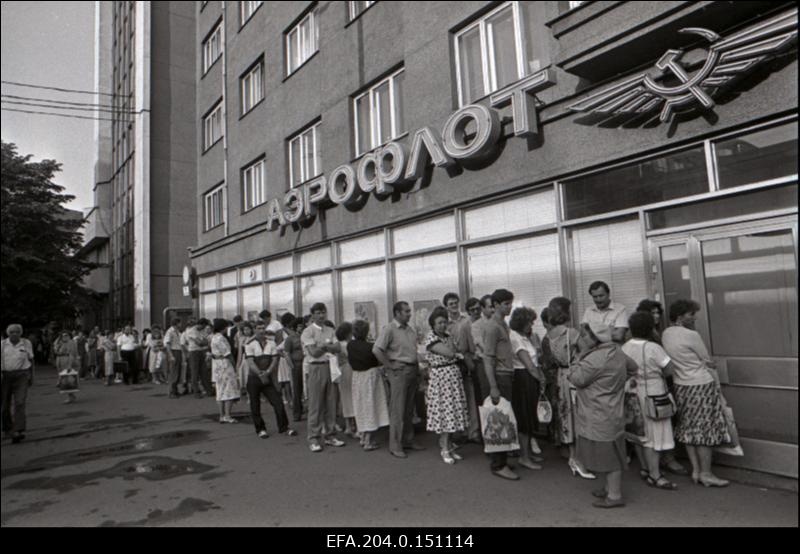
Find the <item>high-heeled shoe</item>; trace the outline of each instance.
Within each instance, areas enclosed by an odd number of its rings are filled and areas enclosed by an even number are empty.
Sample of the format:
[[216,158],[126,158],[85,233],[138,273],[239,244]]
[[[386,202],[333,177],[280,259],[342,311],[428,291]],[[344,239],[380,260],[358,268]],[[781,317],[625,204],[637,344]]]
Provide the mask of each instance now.
[[441,456],[443,460],[446,464],[452,465],[456,463],[456,459],[454,458],[449,450],[445,449],[441,450]]
[[699,478],[699,483],[706,487],[727,487],[730,483],[729,481],[719,478],[713,475],[709,476],[702,476],[702,474]]
[[596,475],[586,470],[579,466],[576,461],[570,458],[568,465],[573,475],[574,476],[578,475],[582,478],[590,480],[596,479]]

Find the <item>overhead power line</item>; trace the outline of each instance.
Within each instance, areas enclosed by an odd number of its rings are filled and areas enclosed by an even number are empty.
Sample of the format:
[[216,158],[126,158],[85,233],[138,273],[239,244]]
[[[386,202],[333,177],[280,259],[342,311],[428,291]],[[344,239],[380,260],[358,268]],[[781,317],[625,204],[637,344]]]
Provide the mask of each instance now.
[[61,104],[81,106],[87,106],[111,108],[116,108],[110,104],[103,104],[80,102],[74,102],[32,97],[0,94],[0,97],[5,98],[9,98],[18,100],[22,100],[40,102],[46,102],[56,104]]
[[119,109],[113,109],[89,107],[58,106],[40,103],[26,102],[10,100],[0,100],[3,104],[22,105],[36,107],[41,107],[51,109],[65,110],[84,111],[95,112],[95,111],[111,113],[121,115],[135,115],[142,112],[140,111],[127,111]]
[[1,84],[7,84],[16,86],[33,88],[63,92],[86,94],[95,94],[114,97],[118,95],[115,94],[97,91],[70,89],[38,85],[2,80]]
[[107,118],[83,116],[67,114],[34,111],[0,107],[0,110],[5,111],[24,113],[30,114],[45,115],[67,118],[83,119],[87,120],[119,122],[129,122],[128,120],[124,120],[113,118]]

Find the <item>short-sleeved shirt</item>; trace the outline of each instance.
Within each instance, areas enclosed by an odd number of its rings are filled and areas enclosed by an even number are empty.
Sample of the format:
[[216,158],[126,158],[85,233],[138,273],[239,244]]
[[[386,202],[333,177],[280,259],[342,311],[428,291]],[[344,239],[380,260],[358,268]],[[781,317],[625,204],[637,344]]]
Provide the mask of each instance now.
[[203,351],[208,349],[208,338],[205,332],[194,327],[193,327],[186,330],[184,336],[188,351]]
[[25,338],[20,338],[19,342],[14,346],[8,338],[3,340],[1,344],[2,356],[2,371],[16,371],[29,369],[32,365],[31,361],[34,357],[33,347],[30,341]]
[[315,323],[311,323],[303,332],[301,336],[301,342],[305,356],[304,363],[313,362],[325,362],[329,360],[327,351],[317,357],[312,355],[309,350],[309,347],[318,346],[322,346],[326,344],[333,344],[337,342],[334,329],[324,325],[320,326]]
[[347,352],[350,365],[354,371],[366,371],[370,369],[381,365],[373,353],[373,343],[362,340],[353,340],[347,344]]
[[523,336],[516,331],[512,330],[509,332],[513,356],[513,369],[527,369],[518,354],[522,351],[527,352],[535,367],[537,364],[537,350],[533,343],[528,338]]
[[473,354],[476,352],[475,342],[472,336],[472,327],[470,318],[466,315],[462,315],[456,320],[448,320],[448,324],[446,329],[447,333],[451,336],[457,352],[464,354],[468,353]]
[[624,305],[611,302],[607,308],[603,310],[598,309],[596,305],[592,305],[585,310],[581,323],[596,323],[618,328],[628,328],[628,316],[626,307]]
[[174,327],[170,327],[167,331],[164,338],[164,343],[167,348],[171,350],[181,350],[181,336],[179,332]]
[[471,330],[476,354],[482,357],[484,350],[484,336],[487,325],[491,320],[481,316],[479,319],[471,323]]
[[131,334],[127,334],[123,333],[117,339],[117,344],[121,352],[122,351],[131,351],[135,350],[138,345],[138,342],[135,337]]
[[282,344],[285,353],[287,353],[294,364],[301,364],[304,358],[304,354],[301,342],[301,338],[299,334],[295,333],[290,333],[286,338]]
[[443,344],[452,348],[454,345],[450,335],[446,333],[444,337],[437,335],[432,329],[425,338],[426,358],[431,369],[437,369],[456,365],[458,360],[454,357],[445,356],[432,351],[430,348],[437,344]]
[[492,358],[495,362],[494,366],[496,372],[505,373],[513,373],[514,369],[513,362],[513,353],[510,338],[509,329],[504,321],[500,324],[495,317],[485,325],[484,340],[484,358]]
[[373,348],[373,353],[376,349],[384,352],[387,358],[393,362],[403,362],[409,364],[414,364],[418,363],[418,359],[416,341],[417,335],[415,329],[411,326],[407,324],[402,326],[394,319],[391,323],[383,327]]
[[277,355],[277,350],[274,341],[265,341],[263,348],[257,337],[251,337],[245,344],[244,350],[246,358],[252,358],[267,355]]
[[712,382],[714,378],[707,365],[711,358],[703,342],[702,338],[698,332],[681,326],[673,326],[666,329],[662,336],[663,347],[675,365],[673,380],[675,384],[687,386],[702,385]]
[[629,357],[635,361],[638,366],[637,381],[644,389],[648,395],[658,395],[667,393],[666,385],[662,370],[671,362],[670,358],[661,346],[654,342],[634,338],[626,342],[622,347],[622,351]]

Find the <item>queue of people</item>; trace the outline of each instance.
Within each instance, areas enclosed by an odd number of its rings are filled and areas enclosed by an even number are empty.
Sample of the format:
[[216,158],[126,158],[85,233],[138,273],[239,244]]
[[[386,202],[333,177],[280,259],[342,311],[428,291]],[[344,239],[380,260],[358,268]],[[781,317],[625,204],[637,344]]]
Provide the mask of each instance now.
[[[673,454],[676,443],[684,444],[691,464],[691,480],[707,487],[729,484],[712,473],[712,448],[730,442],[722,395],[712,359],[693,325],[700,305],[691,300],[677,300],[669,307],[670,326],[661,331],[662,306],[657,302],[645,299],[629,317],[626,307],[612,301],[610,286],[598,280],[587,290],[593,301],[577,325],[571,325],[572,302],[566,297],[554,297],[540,315],[546,332],[541,339],[532,329],[539,315],[530,307],[516,306],[513,292],[505,289],[465,301],[466,314],[461,313],[459,295],[449,292],[427,318],[430,329],[420,344],[409,304],[402,300],[393,305],[393,317],[372,342],[369,322],[357,320],[334,326],[323,303],[314,304],[304,319],[287,313],[276,322],[265,309],[256,321],[213,319],[173,319],[165,333],[158,325],[146,330],[143,341],[129,325],[117,332],[62,333],[52,347],[60,377],[75,377],[61,390],[74,402],[80,375],[103,377],[106,383],[139,383],[140,371],[152,382],[168,385],[170,399],[192,394],[199,398],[213,395],[219,405],[219,423],[235,423],[233,404],[246,398],[257,437],[269,438],[268,426],[261,413],[261,395],[272,405],[278,434],[297,436],[290,423],[307,419],[307,442],[311,453],[345,445],[339,433],[358,439],[364,451],[378,451],[377,430],[388,426],[388,452],[397,459],[425,449],[415,437],[414,416],[425,415],[425,430],[438,435],[438,456],[449,466],[463,460],[464,443],[483,443],[489,429],[479,414],[507,402],[513,415],[513,436],[519,451],[495,450],[489,454],[490,472],[503,479],[519,480],[519,470],[540,471],[545,461],[538,440],[547,440],[564,449],[571,474],[590,481],[601,477],[603,486],[593,490],[596,508],[624,507],[622,481],[633,451],[639,460],[641,478],[654,488],[672,491],[679,487],[664,474],[689,475]],[[3,428],[16,443],[24,437],[26,383],[35,356],[29,341],[21,338],[22,328],[11,325],[3,342]],[[631,409],[643,423],[637,432],[630,429]],[[416,401],[423,388],[425,403],[422,415]],[[539,421],[540,404],[546,404],[547,421]]]

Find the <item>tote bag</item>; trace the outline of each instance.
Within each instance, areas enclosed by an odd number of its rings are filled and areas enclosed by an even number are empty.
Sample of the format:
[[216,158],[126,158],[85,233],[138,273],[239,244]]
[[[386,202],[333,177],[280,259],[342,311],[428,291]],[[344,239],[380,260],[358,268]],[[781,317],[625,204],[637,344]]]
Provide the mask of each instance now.
[[520,448],[517,432],[517,422],[510,402],[502,397],[497,405],[492,404],[491,397],[487,397],[479,408],[481,428],[484,444],[484,452],[489,453],[504,452],[516,450]]
[[720,392],[721,399],[723,404],[723,412],[727,425],[727,429],[731,439],[731,442],[714,448],[715,452],[732,456],[745,456],[739,440],[738,431],[735,421],[733,411]]
[[537,418],[540,423],[544,424],[548,424],[552,422],[552,417],[553,413],[552,406],[545,394],[544,389],[540,393],[538,402],[537,407]]

